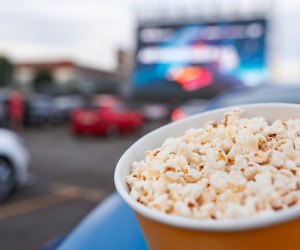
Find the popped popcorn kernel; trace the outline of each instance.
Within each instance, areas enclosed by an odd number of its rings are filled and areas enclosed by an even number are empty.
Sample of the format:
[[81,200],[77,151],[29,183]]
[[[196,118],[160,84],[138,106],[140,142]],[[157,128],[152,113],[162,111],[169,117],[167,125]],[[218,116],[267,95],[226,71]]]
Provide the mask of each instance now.
[[131,198],[152,209],[166,214],[210,220],[233,219],[254,216],[260,213],[275,212],[300,203],[300,119],[284,121],[279,120],[269,123],[263,117],[243,118],[241,109],[234,109],[224,115],[222,122],[212,121],[208,122],[201,128],[192,128],[186,131],[183,136],[175,138],[168,138],[159,148],[147,151],[144,161],[133,162],[131,172],[126,178]]

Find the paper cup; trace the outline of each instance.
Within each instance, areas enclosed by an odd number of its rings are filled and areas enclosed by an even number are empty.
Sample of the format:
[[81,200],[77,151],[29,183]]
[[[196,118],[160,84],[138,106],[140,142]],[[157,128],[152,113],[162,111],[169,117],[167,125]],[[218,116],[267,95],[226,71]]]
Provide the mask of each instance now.
[[[130,197],[129,193],[129,189],[124,178],[131,173],[130,172],[133,161],[142,161],[145,157],[145,152],[159,147],[167,138],[182,136],[187,129],[201,127],[207,122],[212,120],[217,121],[221,121],[225,113],[233,108],[231,107],[198,114],[188,118],[162,127],[144,136],[129,148],[124,154],[119,161],[116,168],[114,177],[117,190],[126,203],[134,210],[149,248],[157,250],[180,249],[234,250],[283,249],[293,250],[300,249],[300,239],[299,235],[300,225],[300,206],[296,205],[286,210],[280,211],[270,214],[261,214],[252,218],[215,221],[206,221],[164,214],[153,210],[139,203]],[[237,106],[244,110],[243,117],[263,116],[270,122],[279,119],[284,120],[300,118],[300,105],[276,103],[270,104],[258,104]]]

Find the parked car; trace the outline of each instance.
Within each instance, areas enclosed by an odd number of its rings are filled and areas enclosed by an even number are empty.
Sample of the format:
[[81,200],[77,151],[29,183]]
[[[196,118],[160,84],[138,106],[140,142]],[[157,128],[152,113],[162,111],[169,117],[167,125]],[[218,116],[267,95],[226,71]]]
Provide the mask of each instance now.
[[9,122],[7,106],[8,99],[8,95],[6,91],[1,90],[0,93],[0,126],[4,127],[8,127],[7,126]]
[[232,89],[222,94],[217,96],[210,101],[206,103],[201,101],[198,103],[192,100],[182,104],[178,108],[174,109],[171,115],[171,121],[179,120],[188,116],[196,114],[201,112],[223,107],[238,105],[255,103],[264,102],[276,102],[293,103],[300,104],[300,86],[271,85],[263,85],[263,86],[247,88],[240,88]]
[[35,96],[26,101],[25,108],[25,125],[30,126],[37,126],[52,125],[60,123],[64,120],[64,116],[62,112],[56,107],[52,99],[52,98],[45,96]]
[[126,108],[104,107],[95,107],[93,108],[83,108],[74,110],[71,115],[71,129],[72,133],[77,135],[84,134],[90,134],[105,135],[109,136],[123,134],[133,132],[142,126],[143,122],[143,118],[141,114],[137,112],[128,110]]
[[18,135],[13,132],[6,129],[1,128],[0,131],[0,201],[2,201],[10,195],[14,189],[23,185],[28,181],[28,171],[29,155],[25,147],[22,139]]
[[237,105],[257,103],[264,102],[264,103],[277,102],[291,103],[300,104],[300,86],[275,85],[263,85],[263,86],[244,89],[240,89],[229,91],[225,94],[218,96],[206,105],[205,106],[205,110],[209,110],[224,107],[232,106]]
[[76,109],[80,108],[84,106],[84,99],[81,95],[77,95],[73,94],[74,95],[61,95],[53,98],[53,104],[57,113],[64,119],[62,120],[67,120],[70,116],[71,112]]

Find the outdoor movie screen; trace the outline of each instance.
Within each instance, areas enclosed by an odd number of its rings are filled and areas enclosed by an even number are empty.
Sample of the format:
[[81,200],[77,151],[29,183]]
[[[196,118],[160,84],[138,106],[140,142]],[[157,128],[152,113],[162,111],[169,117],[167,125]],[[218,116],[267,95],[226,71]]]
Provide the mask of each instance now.
[[137,37],[137,46],[135,58],[135,69],[133,75],[133,87],[138,92],[153,92],[161,91],[167,94],[176,91],[188,93],[189,92],[200,91],[213,85],[220,86],[224,85],[229,86],[241,84],[254,86],[264,83],[266,78],[266,21],[263,19],[254,19],[252,20],[209,22],[199,22],[186,24],[166,25],[154,25],[142,26],[138,28]]

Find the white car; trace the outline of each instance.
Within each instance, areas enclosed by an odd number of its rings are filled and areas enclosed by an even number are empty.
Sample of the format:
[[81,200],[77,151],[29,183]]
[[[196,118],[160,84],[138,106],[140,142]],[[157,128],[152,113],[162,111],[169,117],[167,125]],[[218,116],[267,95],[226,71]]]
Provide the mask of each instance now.
[[22,138],[15,133],[6,129],[0,128],[0,201],[6,199],[12,192],[16,188],[22,186],[26,184],[28,180],[28,173],[29,155],[24,145]]

